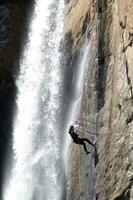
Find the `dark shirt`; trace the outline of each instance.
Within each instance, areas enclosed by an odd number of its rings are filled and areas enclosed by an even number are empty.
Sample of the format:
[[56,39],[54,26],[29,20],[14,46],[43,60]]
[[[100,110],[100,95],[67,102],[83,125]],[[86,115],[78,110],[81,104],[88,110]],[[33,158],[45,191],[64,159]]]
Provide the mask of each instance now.
[[78,139],[78,134],[77,133],[73,131],[70,131],[68,132],[72,138],[74,142],[77,141],[78,141],[79,137]]

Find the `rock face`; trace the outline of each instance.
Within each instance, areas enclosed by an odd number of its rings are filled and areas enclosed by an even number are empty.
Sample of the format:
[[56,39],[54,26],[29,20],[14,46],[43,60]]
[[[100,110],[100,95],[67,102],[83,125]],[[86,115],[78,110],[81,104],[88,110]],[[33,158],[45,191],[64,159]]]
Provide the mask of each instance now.
[[86,82],[84,86],[80,113],[79,120],[80,127],[79,132],[81,136],[91,137],[84,133],[89,133],[97,136],[96,148],[91,151],[91,154],[86,155],[81,147],[75,144],[71,144],[71,150],[68,161],[67,178],[67,200],[77,200],[81,199],[86,200],[133,200],[133,113],[133,43],[133,2],[129,0],[110,0],[106,1],[102,0],[97,1],[81,0],[83,1],[74,0],[70,0],[66,7],[65,15],[66,14],[65,34],[71,35],[73,43],[71,50],[72,57],[75,57],[75,52],[80,48],[80,44],[84,42],[86,37],[91,46],[89,53],[88,70]]

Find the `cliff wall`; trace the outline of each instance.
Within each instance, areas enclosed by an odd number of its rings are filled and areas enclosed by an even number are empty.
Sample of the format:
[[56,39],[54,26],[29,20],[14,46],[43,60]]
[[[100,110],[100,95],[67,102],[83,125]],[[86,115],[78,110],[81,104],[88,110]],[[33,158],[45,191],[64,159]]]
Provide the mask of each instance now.
[[90,134],[97,137],[96,148],[94,149],[88,146],[91,152],[88,156],[81,147],[75,144],[71,144],[71,150],[68,161],[67,178],[67,200],[74,200],[132,200],[133,198],[133,113],[133,93],[132,89],[133,83],[133,15],[133,5],[132,1],[126,0],[110,0],[106,1],[102,0],[97,1],[81,0],[83,1],[74,0],[70,0],[66,7],[65,15],[66,19],[65,30],[65,34],[71,33],[73,43],[71,52],[73,57],[75,52],[80,46],[80,45],[86,38],[91,45],[88,55],[88,66],[87,79],[84,86],[79,121],[80,126],[79,131],[79,135],[93,139],[95,137],[90,137]]

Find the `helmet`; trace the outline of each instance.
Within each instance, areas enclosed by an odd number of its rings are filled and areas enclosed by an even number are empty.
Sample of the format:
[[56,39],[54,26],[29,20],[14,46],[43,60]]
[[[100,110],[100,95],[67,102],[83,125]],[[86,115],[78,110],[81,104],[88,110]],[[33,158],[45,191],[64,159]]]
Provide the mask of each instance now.
[[72,125],[70,125],[69,131],[73,131],[74,130],[74,126]]

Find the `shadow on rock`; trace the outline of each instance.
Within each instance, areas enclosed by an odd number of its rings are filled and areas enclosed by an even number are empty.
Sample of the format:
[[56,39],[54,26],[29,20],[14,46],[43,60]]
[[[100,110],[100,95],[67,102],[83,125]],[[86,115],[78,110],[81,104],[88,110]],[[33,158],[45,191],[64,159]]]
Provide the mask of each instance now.
[[95,147],[94,152],[94,164],[95,168],[98,163],[99,161],[99,156],[97,152],[97,147]]

